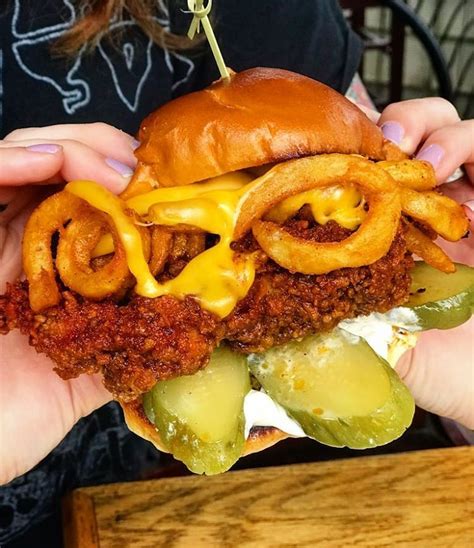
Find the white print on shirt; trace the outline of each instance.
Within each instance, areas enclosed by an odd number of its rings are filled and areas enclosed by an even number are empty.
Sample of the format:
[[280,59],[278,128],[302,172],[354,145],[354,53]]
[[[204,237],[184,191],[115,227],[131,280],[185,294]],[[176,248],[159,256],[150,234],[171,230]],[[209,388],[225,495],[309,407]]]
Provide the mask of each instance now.
[[[66,21],[42,28],[37,28],[29,32],[21,32],[19,25],[21,18],[21,0],[15,0],[12,22],[12,34],[17,39],[12,45],[12,50],[18,64],[25,73],[37,80],[53,86],[62,97],[62,101],[65,112],[71,115],[90,103],[91,95],[90,87],[86,79],[79,77],[78,72],[81,67],[85,45],[79,51],[72,65],[64,63],[64,73],[59,76],[55,72],[54,77],[45,73],[39,73],[35,67],[35,59],[41,56],[41,49],[50,47],[52,43],[65,33],[76,22],[76,12],[70,0],[62,0],[68,16]],[[113,56],[109,55],[102,42],[97,47],[109,70],[113,85],[120,99],[130,111],[136,112],[139,105],[141,93],[151,71],[153,62],[152,55],[153,42],[144,36],[139,48],[133,42],[125,42],[122,46],[120,57],[115,50]],[[173,61],[186,65],[187,69],[183,78],[172,84],[173,91],[180,85],[188,81],[194,69],[194,63],[182,55],[164,49],[163,53],[166,66],[173,76],[175,69]],[[159,5],[163,14],[162,18],[155,18],[158,23],[169,31],[169,13],[163,1],[159,0]],[[117,29],[139,27],[133,20],[112,21],[110,28],[113,32]],[[140,32],[136,36],[143,36]]]
[[90,100],[90,87],[84,80],[74,76],[81,64],[84,47],[79,51],[74,63],[65,74],[62,81],[58,81],[47,75],[36,73],[31,67],[31,52],[35,52],[39,46],[48,47],[51,42],[61,36],[75,21],[75,11],[69,0],[63,0],[64,5],[68,10],[70,15],[67,21],[28,32],[21,32],[18,28],[20,18],[21,0],[15,0],[12,22],[12,35],[19,39],[12,44],[12,51],[19,65],[25,73],[35,79],[52,85],[63,97],[63,104],[65,111],[69,114],[73,114],[80,108],[88,104]]

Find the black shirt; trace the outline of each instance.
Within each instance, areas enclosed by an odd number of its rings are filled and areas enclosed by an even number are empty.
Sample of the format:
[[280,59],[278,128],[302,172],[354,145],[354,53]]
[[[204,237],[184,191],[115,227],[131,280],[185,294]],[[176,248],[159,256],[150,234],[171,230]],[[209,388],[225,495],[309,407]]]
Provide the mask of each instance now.
[[[7,2],[7,8],[0,9],[0,91],[2,113],[0,120],[0,137],[17,128],[65,123],[104,121],[133,134],[137,131],[140,122],[148,113],[175,96],[206,86],[218,77],[217,68],[206,44],[187,55],[163,50],[151,42],[130,18],[111,23],[111,33],[117,40],[114,46],[105,36],[92,54],[87,54],[84,47],[72,58],[51,58],[52,46],[77,18],[77,9],[70,0],[15,0]],[[213,10],[214,27],[227,65],[237,71],[256,66],[280,67],[302,73],[324,82],[340,91],[345,91],[358,66],[361,48],[360,42],[349,30],[335,0],[216,0]],[[185,12],[186,0],[163,3],[164,11],[159,21],[176,33],[185,33],[192,17]]]
[[[51,46],[76,21],[78,10],[70,0],[13,0],[0,9],[0,137],[17,128],[65,123],[104,121],[132,134],[136,132],[140,122],[148,113],[175,96],[204,87],[219,77],[216,65],[206,45],[188,54],[164,51],[152,43],[130,18],[110,23],[112,29],[122,28],[120,39],[114,46],[104,37],[93,54],[86,54],[83,47],[74,58],[51,58]],[[214,28],[227,66],[237,71],[256,66],[280,67],[302,73],[326,83],[342,92],[346,90],[358,66],[361,50],[361,43],[348,28],[336,0],[216,0],[213,9]],[[54,545],[60,527],[57,513],[61,494],[80,485],[136,479],[159,458],[158,452],[126,430],[117,404],[110,404],[79,423],[59,446],[33,470],[0,489],[0,545],[17,538],[13,546]],[[186,33],[191,16],[185,13],[186,1],[180,0],[175,2],[156,2],[162,5],[161,23],[177,33]],[[46,540],[41,540],[41,523],[57,528]]]

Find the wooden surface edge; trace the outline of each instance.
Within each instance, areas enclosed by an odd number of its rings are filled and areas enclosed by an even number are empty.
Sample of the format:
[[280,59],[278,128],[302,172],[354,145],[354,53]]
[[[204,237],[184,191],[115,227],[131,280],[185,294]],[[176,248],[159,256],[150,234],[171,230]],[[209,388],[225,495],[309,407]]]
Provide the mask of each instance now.
[[82,491],[76,490],[65,496],[62,501],[62,514],[63,540],[65,548],[99,548],[100,544],[99,542],[98,527],[96,519],[93,497]]
[[234,475],[239,475],[243,480],[257,473],[261,479],[268,474],[278,474],[285,469],[297,474],[309,472],[316,466],[320,469],[328,470],[335,467],[356,466],[363,464],[369,465],[386,461],[393,463],[399,463],[403,466],[405,459],[412,460],[413,458],[434,459],[441,458],[442,452],[450,456],[455,455],[460,458],[470,456],[474,459],[474,446],[459,446],[457,447],[448,447],[375,455],[363,455],[356,457],[293,464],[286,466],[279,465],[257,468],[234,470],[215,476],[210,476],[191,474],[191,475],[134,481],[135,482],[119,482],[88,487],[80,487],[74,492],[88,495],[93,498],[105,495],[110,496],[119,496],[124,492],[134,490],[135,494],[146,492],[154,485],[159,484],[162,488],[173,484],[188,485],[212,482],[227,483],[232,483]]
[[[115,548],[152,548],[174,546],[246,546],[250,547],[282,545],[307,547],[376,546],[471,546],[474,533],[473,511],[474,507],[474,447],[464,446],[300,464],[280,467],[249,469],[211,477],[188,476],[81,488],[74,492],[65,515],[65,548]],[[66,522],[67,512],[73,513]]]

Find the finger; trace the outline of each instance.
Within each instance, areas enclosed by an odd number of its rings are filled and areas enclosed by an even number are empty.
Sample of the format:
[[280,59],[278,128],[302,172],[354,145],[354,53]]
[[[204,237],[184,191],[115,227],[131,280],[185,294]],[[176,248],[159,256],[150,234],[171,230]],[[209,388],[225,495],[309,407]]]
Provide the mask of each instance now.
[[31,207],[26,207],[7,225],[2,225],[0,216],[0,253],[2,266],[0,270],[0,294],[5,291],[7,282],[15,280],[21,275],[22,269],[22,258],[19,249],[21,249],[23,232],[24,226],[31,212]]
[[[50,177],[46,182],[58,182],[82,179],[92,180],[104,186],[115,193],[120,193],[125,189],[134,170],[128,165],[123,163],[115,158],[104,156],[90,147],[80,142],[73,140],[64,140],[56,142],[63,148],[63,161],[56,178],[53,181]],[[0,150],[6,154],[13,148],[17,148],[18,143],[26,147],[33,145],[44,145],[43,141],[35,141],[4,141],[0,143]],[[26,175],[22,176],[23,180],[29,178],[31,169],[28,167],[25,171]]]
[[437,129],[430,134],[417,154],[416,158],[430,162],[436,170],[436,175],[438,182],[444,182],[453,173],[455,169],[464,164],[467,174],[469,180],[474,184],[474,120],[467,120]]
[[466,178],[464,178],[459,180],[448,183],[443,184],[436,188],[444,194],[461,204],[474,200],[474,186],[468,182]]
[[380,118],[380,112],[379,112],[359,103],[358,103],[354,100],[352,98],[348,97],[348,99],[360,109],[372,122],[377,123]]
[[30,183],[40,183],[45,181],[57,174],[60,170],[64,160],[64,153],[63,149],[60,145],[52,143],[45,143],[39,146],[34,144],[24,147],[14,146],[10,148],[0,148],[0,186],[13,186],[22,185]]
[[378,124],[381,128],[386,138],[398,145],[406,153],[413,154],[417,151],[421,143],[433,132],[443,127],[457,123],[460,119],[455,107],[443,98],[433,98],[415,99],[394,103],[385,108],[380,117]]
[[[453,419],[470,428],[474,428],[474,408],[472,404],[474,395],[474,383],[470,382],[474,374],[474,362],[471,358],[469,348],[474,326],[474,317],[467,322],[451,330],[436,330],[422,332],[415,348],[402,356],[396,366],[397,372],[412,394],[418,406],[428,411]],[[453,359],[453,348],[458,352],[458,359]]]
[[23,128],[15,130],[6,136],[4,140],[11,141],[38,140],[44,140],[46,134],[48,140],[56,141],[72,139],[84,143],[97,151],[107,157],[111,156],[124,163],[133,167],[136,165],[136,159],[133,152],[139,143],[133,137],[122,131],[110,125],[100,122],[86,124],[65,124],[49,126],[46,128],[41,127]]
[[3,203],[0,212],[0,227],[5,227],[20,213],[26,209],[29,205],[33,205],[44,196],[41,192],[37,192],[38,186],[29,185],[23,188],[19,187],[5,187],[14,190],[14,192],[9,194],[9,200]]

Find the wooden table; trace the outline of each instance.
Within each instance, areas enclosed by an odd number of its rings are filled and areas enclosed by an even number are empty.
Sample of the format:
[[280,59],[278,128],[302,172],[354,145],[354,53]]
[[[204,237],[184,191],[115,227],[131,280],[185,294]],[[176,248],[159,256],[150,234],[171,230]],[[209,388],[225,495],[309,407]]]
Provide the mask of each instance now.
[[332,547],[355,546],[448,546],[461,547],[474,546],[474,447],[460,447],[344,460],[240,471],[213,477],[191,476],[130,483],[114,484],[76,490],[64,503],[64,527],[66,548],[84,548],[182,546],[186,547],[229,546],[263,547],[270,546],[315,546]]

